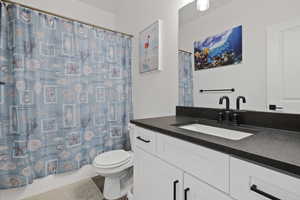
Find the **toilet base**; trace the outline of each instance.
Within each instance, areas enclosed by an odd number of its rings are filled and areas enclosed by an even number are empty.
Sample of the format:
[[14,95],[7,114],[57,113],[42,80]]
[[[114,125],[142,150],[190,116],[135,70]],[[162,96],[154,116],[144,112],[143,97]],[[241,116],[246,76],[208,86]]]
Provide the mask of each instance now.
[[130,168],[119,173],[111,175],[105,177],[104,185],[104,189],[103,194],[106,200],[113,200],[118,199],[126,195],[133,185],[133,178],[132,173],[133,175],[133,170],[134,169]]
[[128,192],[127,195],[127,199],[130,200],[134,200],[133,189],[132,187]]

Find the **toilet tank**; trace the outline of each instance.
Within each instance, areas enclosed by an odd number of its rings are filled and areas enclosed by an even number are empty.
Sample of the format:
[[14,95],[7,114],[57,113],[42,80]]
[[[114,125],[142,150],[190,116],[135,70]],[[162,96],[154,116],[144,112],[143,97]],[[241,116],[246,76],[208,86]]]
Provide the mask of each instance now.
[[130,123],[129,123],[128,127],[129,131],[130,142],[131,146],[131,151],[135,152],[134,151],[135,149],[134,145],[135,147],[134,143],[135,131],[135,125]]

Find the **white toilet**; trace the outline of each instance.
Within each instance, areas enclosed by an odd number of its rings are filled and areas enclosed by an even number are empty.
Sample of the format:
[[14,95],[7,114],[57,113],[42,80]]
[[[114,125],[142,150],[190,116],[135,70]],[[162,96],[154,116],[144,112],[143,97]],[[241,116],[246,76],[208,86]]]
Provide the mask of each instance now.
[[124,196],[132,189],[133,185],[133,157],[134,159],[133,153],[134,147],[133,149],[134,125],[129,124],[129,131],[131,143],[131,147],[132,151],[117,150],[106,152],[97,156],[93,161],[93,165],[97,173],[105,178],[103,196],[104,194],[105,199],[114,200],[120,198]]

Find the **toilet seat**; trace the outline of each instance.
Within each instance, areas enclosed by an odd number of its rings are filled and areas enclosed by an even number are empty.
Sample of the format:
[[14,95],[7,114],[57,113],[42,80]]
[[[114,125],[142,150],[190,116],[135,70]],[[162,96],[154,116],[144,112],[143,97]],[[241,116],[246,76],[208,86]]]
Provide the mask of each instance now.
[[110,151],[97,156],[96,158],[95,158],[93,163],[96,168],[107,169],[111,169],[119,167],[126,164],[126,163],[130,162],[132,156],[130,153],[123,150],[113,150],[115,151]]
[[[116,151],[112,151],[99,155],[94,159],[93,163],[94,169],[95,167],[96,172],[104,176],[109,175],[111,175],[122,172],[122,171],[127,169],[133,166],[133,152],[129,152],[122,150],[118,150]],[[111,156],[110,155],[114,156],[115,159],[110,158],[106,158]],[[109,165],[110,162],[114,164]],[[125,151],[123,152],[117,152],[119,151]]]
[[119,173],[121,173],[125,170],[131,167],[133,167],[133,158],[129,160],[129,162],[118,167],[110,168],[105,169],[94,166],[96,172],[101,175],[104,176],[119,176]]

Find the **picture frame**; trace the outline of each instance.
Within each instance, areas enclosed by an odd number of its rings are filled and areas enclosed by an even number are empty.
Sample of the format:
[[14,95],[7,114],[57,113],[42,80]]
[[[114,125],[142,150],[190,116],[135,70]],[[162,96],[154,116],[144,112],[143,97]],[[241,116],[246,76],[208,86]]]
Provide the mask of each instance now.
[[242,24],[215,35],[208,37],[203,40],[194,42],[194,59],[195,71],[215,68],[227,66],[237,65],[242,63],[243,59],[243,29]]
[[161,20],[157,20],[152,24],[147,27],[139,33],[139,67],[140,73],[143,73],[157,71],[161,71],[162,69],[161,63],[162,55],[161,56],[162,50],[161,36],[162,34],[162,22]]

